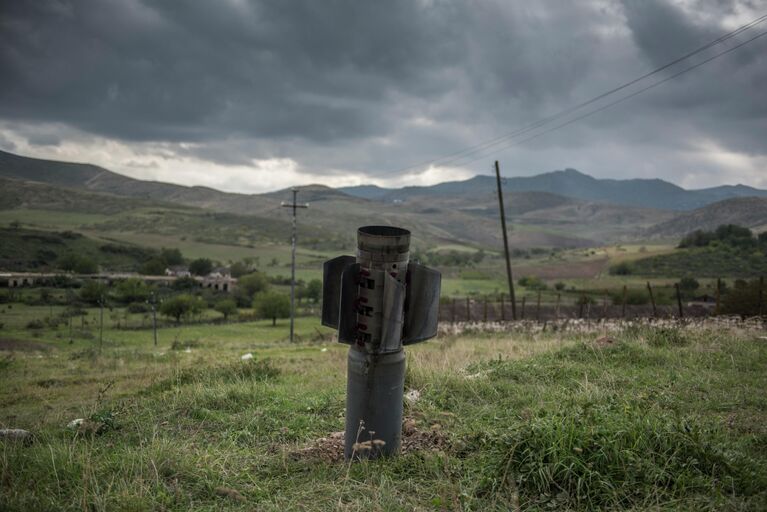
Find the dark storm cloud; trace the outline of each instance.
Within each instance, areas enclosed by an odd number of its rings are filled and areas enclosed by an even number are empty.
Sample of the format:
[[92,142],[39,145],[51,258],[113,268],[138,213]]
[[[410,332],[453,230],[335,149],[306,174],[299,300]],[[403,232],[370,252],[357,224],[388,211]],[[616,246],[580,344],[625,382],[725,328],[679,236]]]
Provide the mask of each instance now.
[[[253,159],[290,158],[314,173],[358,172],[370,177],[390,177],[394,171],[501,135],[604,91],[726,33],[722,19],[747,11],[763,14],[753,2],[644,0],[561,2],[431,0],[355,1],[264,1],[38,0],[30,2],[5,1],[0,6],[0,120],[15,123],[51,123],[122,141],[192,143],[174,147],[175,153],[225,164],[245,164]],[[607,112],[527,144],[514,157],[519,172],[544,171],[585,161],[587,172],[616,174],[652,150],[657,158],[676,166],[675,153],[705,140],[754,155],[764,155],[767,102],[762,90],[767,80],[766,37],[753,45]],[[22,133],[30,143],[56,140],[56,134]],[[609,159],[605,156],[609,147],[617,148]]]

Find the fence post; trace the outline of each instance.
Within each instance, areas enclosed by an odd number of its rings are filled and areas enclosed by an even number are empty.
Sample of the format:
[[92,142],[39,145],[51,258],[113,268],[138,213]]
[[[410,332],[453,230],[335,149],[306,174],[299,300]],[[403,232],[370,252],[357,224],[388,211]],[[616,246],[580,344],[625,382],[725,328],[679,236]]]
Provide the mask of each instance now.
[[652,287],[649,281],[648,280],[647,285],[647,286],[652,306],[653,316],[653,318],[657,318],[657,309],[656,304],[653,293]]
[[500,295],[500,302],[501,316],[501,320],[504,321],[505,321],[505,314],[504,299],[504,295],[502,292]]
[[585,304],[586,299],[585,295],[582,295],[579,301],[579,311],[578,315],[581,320],[583,317],[583,311]]
[[541,298],[541,292],[542,291],[538,290],[537,298],[536,311],[536,321],[540,322],[540,318]]
[[561,293],[557,293],[556,303],[555,312],[555,316],[558,321],[560,314],[560,305]]
[[470,299],[467,295],[466,300],[467,322],[470,322],[471,320],[471,310]]
[[624,318],[625,320],[626,315],[627,295],[627,285],[623,285],[622,306],[622,314],[621,312],[622,318]]
[[454,298],[452,299],[451,316],[451,323],[455,324],[456,320],[456,299]]
[[759,279],[758,303],[758,312],[759,316],[763,316],[763,298],[764,280],[764,276],[761,276]]
[[715,315],[719,315],[720,314],[720,310],[721,288],[721,278],[717,278],[716,287],[716,296]]
[[676,295],[678,306],[678,310],[679,318],[683,318],[684,316],[681,298],[679,283],[675,283],[674,285],[675,287]]
[[487,312],[488,314],[488,301],[487,297],[484,298],[483,307],[483,322],[487,324],[488,317]]
[[525,311],[526,297],[524,296],[522,297],[521,308],[521,319],[525,320]]
[[608,297],[609,293],[607,289],[604,290],[603,303],[603,308],[602,315],[603,319],[608,317],[607,316],[607,309]]

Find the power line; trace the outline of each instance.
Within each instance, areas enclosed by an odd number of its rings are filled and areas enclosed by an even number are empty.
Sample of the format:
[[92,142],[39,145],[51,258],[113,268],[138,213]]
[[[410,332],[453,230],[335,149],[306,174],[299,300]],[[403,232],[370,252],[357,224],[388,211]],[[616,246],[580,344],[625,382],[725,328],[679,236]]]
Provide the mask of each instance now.
[[461,165],[465,165],[512,147],[534,139],[546,134],[557,130],[598,113],[606,109],[628,100],[646,91],[676,78],[681,75],[700,67],[716,59],[734,51],[757,39],[767,35],[767,30],[733,47],[721,52],[698,63],[682,70],[659,81],[644,87],[628,95],[581,115],[548,129],[531,136],[491,151],[480,156],[462,163]]
[[572,113],[633,85],[673,66],[733,37],[767,20],[767,13],[721,36],[690,52],[638,77],[583,102],[529,124],[510,133],[473,146],[468,147],[460,151],[435,159],[423,162],[400,169],[394,172],[401,172],[427,165],[435,164],[446,165],[503,143],[508,139],[512,139]]

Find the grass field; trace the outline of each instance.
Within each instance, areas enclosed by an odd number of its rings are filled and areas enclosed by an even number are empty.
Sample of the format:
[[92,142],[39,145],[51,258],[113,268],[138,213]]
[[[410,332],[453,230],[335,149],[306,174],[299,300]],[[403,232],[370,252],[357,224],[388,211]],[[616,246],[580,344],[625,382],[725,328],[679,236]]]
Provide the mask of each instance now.
[[[767,347],[762,330],[630,327],[606,335],[602,329],[580,333],[478,333],[443,337],[409,348],[406,388],[420,390],[420,400],[406,403],[406,414],[427,442],[396,459],[350,464],[336,461],[336,455],[305,449],[344,426],[345,347],[331,342],[332,333],[313,318],[299,318],[296,328],[302,343],[288,344],[286,321],[193,326],[161,329],[159,347],[152,346],[151,331],[106,329],[104,351],[99,355],[94,338],[77,337],[71,345],[48,328],[35,339],[23,324],[43,310],[15,304],[3,313],[2,346],[0,353],[0,427],[26,428],[36,435],[31,445],[0,440],[0,508],[7,510],[585,510],[625,508],[637,510],[764,510],[767,505]],[[65,427],[75,417],[88,419],[76,432]],[[254,360],[240,360],[248,352]]]

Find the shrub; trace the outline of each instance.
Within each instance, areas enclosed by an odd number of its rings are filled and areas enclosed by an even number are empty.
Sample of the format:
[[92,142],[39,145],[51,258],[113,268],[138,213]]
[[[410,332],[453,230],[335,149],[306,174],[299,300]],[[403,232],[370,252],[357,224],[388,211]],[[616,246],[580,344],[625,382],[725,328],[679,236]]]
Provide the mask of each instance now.
[[139,313],[145,313],[149,311],[149,308],[147,304],[142,302],[131,302],[127,307],[128,312],[136,314]]
[[615,265],[614,265],[609,268],[609,274],[614,275],[628,275],[632,274],[632,270],[630,265],[626,262],[621,262]]
[[518,282],[519,285],[527,288],[533,290],[545,290],[548,288],[545,282],[540,278],[536,276],[526,276],[519,279]]
[[28,329],[32,329],[37,330],[42,329],[46,326],[45,325],[43,321],[39,319],[34,319],[27,322],[26,327]]

